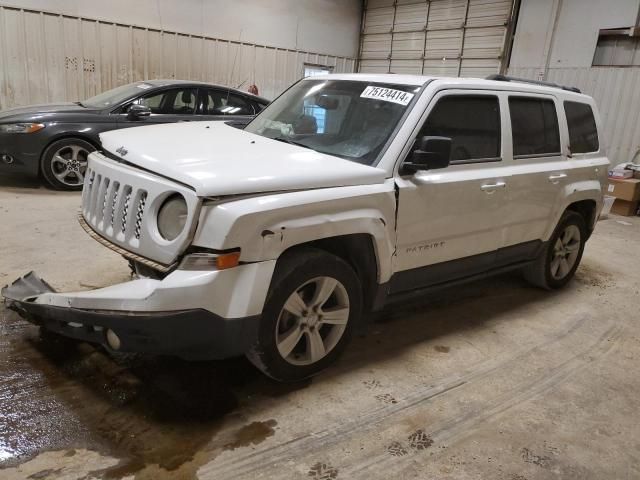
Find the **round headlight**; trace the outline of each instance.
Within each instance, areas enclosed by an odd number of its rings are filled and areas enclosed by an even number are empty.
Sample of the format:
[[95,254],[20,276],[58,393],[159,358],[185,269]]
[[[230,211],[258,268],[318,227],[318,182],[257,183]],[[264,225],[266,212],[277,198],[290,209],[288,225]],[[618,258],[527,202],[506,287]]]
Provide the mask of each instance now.
[[184,229],[186,223],[188,211],[185,199],[180,194],[174,194],[166,199],[159,210],[157,221],[158,231],[163,238],[169,241],[176,239]]

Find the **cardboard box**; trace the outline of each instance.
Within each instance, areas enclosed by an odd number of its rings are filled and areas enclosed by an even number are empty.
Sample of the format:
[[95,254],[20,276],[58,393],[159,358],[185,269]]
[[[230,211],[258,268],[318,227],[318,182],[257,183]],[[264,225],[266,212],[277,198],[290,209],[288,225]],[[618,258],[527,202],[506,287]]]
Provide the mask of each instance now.
[[640,202],[636,201],[632,202],[618,199],[616,199],[611,208],[610,213],[625,216],[635,216],[639,206],[640,206]]
[[619,199],[633,202],[640,199],[640,179],[616,179],[608,178],[608,186],[605,193],[608,195],[614,196]]

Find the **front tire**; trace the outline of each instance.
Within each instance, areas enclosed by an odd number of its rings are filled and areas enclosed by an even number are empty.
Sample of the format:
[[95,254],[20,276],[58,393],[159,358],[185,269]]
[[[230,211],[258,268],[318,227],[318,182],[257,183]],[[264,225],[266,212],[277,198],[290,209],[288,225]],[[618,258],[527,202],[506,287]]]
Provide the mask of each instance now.
[[354,326],[359,320],[362,308],[361,287],[357,275],[347,263],[338,257],[317,249],[305,248],[284,255],[278,262],[263,311],[257,342],[247,354],[247,358],[258,368],[271,378],[285,382],[299,381],[317,374],[324,370],[338,358],[350,340]]
[[92,144],[84,140],[76,138],[66,138],[54,142],[46,148],[42,156],[41,171],[44,178],[51,187],[57,190],[81,190],[84,182],[84,176],[86,172],[88,157],[90,153],[96,150]]
[[525,279],[534,285],[548,290],[557,289],[566,285],[573,277],[578,267],[582,257],[587,236],[587,228],[584,218],[576,212],[566,211],[558,224],[544,250],[535,262],[524,270]]

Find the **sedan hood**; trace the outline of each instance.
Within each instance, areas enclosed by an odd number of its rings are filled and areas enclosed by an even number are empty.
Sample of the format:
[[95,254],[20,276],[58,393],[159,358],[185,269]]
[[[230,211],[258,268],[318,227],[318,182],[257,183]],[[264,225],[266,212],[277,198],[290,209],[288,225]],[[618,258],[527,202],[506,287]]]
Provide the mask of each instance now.
[[95,113],[99,111],[86,108],[74,103],[61,103],[57,104],[47,104],[33,105],[22,107],[16,107],[0,111],[0,123],[6,123],[12,121],[20,122],[23,121],[33,121],[39,119],[49,119],[53,114],[62,113]]
[[384,182],[386,172],[377,168],[359,164],[301,147],[277,141],[246,132],[227,125],[222,122],[193,122],[150,126],[107,132],[100,135],[104,149],[129,163],[193,187],[199,196],[213,196],[371,184]]

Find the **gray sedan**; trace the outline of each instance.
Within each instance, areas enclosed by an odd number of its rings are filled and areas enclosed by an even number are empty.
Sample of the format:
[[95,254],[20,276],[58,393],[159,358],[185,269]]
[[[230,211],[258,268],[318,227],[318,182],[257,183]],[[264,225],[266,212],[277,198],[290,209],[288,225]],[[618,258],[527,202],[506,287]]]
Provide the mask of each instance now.
[[223,120],[238,126],[243,126],[268,104],[268,100],[234,89],[205,83],[173,80],[150,80],[121,86],[80,102],[49,105],[39,105],[9,109],[0,112],[0,173],[11,173],[34,176],[40,175],[55,189],[78,190],[82,188],[88,153],[100,148],[98,134],[108,130],[161,123],[206,120]]

